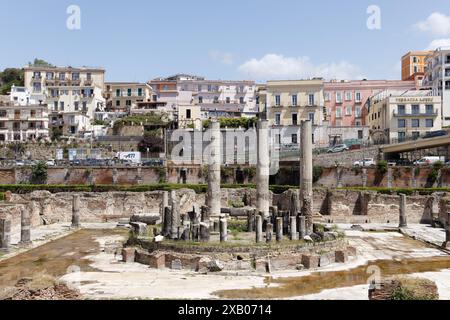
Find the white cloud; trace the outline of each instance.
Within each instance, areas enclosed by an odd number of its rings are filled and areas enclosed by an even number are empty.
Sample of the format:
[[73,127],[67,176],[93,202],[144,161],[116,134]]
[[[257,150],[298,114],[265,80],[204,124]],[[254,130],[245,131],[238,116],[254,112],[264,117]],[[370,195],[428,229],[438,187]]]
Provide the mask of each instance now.
[[249,79],[263,80],[284,79],[300,79],[316,77],[322,77],[326,79],[361,79],[365,77],[361,75],[360,68],[345,61],[320,64],[315,66],[307,56],[293,57],[287,57],[277,54],[267,54],[260,59],[253,58],[240,65],[238,69],[241,73],[245,74]]
[[446,16],[446,15],[439,12],[433,12],[427,19],[416,24],[415,27],[420,31],[429,33],[435,36],[445,36],[450,34],[450,16]]
[[433,51],[437,49],[437,48],[444,47],[450,47],[450,39],[436,39],[431,42],[425,50],[429,50]]
[[222,52],[218,50],[212,50],[209,52],[209,56],[213,61],[217,61],[224,64],[228,65],[232,65],[234,62],[234,58],[233,54],[226,52]]

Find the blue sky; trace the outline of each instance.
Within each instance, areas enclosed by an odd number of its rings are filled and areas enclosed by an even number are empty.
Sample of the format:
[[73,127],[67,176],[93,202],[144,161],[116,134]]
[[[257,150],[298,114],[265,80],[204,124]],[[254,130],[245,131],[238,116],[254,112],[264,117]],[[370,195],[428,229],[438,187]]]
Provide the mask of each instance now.
[[[280,78],[300,78],[314,75],[341,78],[395,79],[400,77],[399,60],[406,51],[426,49],[434,41],[450,45],[450,0],[347,0],[343,1],[329,0],[302,1],[298,0],[231,0],[225,1],[189,0],[154,1],[134,0],[122,1],[90,0],[0,0],[0,26],[3,31],[0,55],[0,69],[8,67],[20,67],[37,57],[58,65],[87,66],[102,66],[107,70],[106,79],[110,81],[146,81],[157,76],[165,76],[180,72],[199,74],[211,79],[253,79],[259,81]],[[81,10],[81,30],[66,29],[67,7],[72,4],[78,5]],[[369,30],[365,24],[369,16],[366,12],[368,6],[374,4],[381,8],[381,30]]]

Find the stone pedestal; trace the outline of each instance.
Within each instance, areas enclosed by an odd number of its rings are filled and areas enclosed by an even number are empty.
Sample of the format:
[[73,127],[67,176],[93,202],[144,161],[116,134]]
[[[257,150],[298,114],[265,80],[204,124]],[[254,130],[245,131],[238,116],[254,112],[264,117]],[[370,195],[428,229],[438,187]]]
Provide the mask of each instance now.
[[161,193],[161,197],[160,210],[160,214],[162,222],[163,226],[164,225],[165,213],[165,208],[169,206],[169,195],[168,191],[162,191]]
[[23,208],[21,212],[21,239],[19,244],[23,246],[27,246],[31,245],[31,218],[29,210],[27,208]]
[[283,239],[283,218],[281,217],[277,217],[276,220],[276,240],[277,242],[281,242]]
[[73,199],[72,216],[72,222],[71,227],[74,228],[80,228],[80,196],[78,195],[73,195]]
[[296,216],[291,216],[290,219],[290,240],[294,240],[293,241],[300,239],[298,238],[297,225],[297,220]]
[[224,218],[220,218],[220,242],[227,242],[228,237],[227,222],[227,218],[223,217]]
[[247,231],[250,232],[254,232],[255,230],[255,220],[256,210],[248,210],[247,215]]
[[404,228],[407,227],[406,207],[406,195],[404,194],[400,194],[399,216],[399,226],[400,228]]
[[11,234],[11,220],[3,218],[4,219],[0,219],[0,252],[9,252],[10,248]]
[[201,206],[201,215],[200,234],[200,240],[204,242],[208,242],[210,239],[210,222],[209,207],[205,206]]
[[164,237],[166,237],[170,236],[171,232],[171,224],[172,226],[171,220],[172,218],[171,207],[166,207],[165,206],[164,211],[163,228],[162,233]]
[[298,219],[299,237],[301,239],[302,239],[307,235],[306,232],[306,220],[304,216],[299,216]]
[[273,234],[273,227],[272,223],[267,223],[266,228],[266,241],[267,243],[271,243],[272,242]]
[[262,216],[258,214],[257,216],[256,214],[256,243],[261,243],[263,238],[263,220]]

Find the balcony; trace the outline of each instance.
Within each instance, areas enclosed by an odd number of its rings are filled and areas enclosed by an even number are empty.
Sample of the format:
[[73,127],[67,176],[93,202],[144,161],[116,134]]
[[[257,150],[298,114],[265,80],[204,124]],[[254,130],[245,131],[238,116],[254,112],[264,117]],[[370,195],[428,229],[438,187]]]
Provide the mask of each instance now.
[[437,108],[432,111],[424,112],[418,112],[420,113],[414,112],[403,112],[393,111],[393,117],[413,117],[432,116],[437,116],[439,112]]
[[32,79],[35,80],[41,80],[42,78],[42,76],[40,75],[33,75]]

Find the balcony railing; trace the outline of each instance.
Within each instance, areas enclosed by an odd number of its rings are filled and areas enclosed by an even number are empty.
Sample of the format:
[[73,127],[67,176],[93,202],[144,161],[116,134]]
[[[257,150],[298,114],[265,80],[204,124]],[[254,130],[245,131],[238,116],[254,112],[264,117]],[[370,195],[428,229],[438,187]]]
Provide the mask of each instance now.
[[393,116],[396,117],[406,117],[425,116],[437,116],[438,114],[438,109],[434,109],[433,111],[417,112],[403,112],[393,111]]

